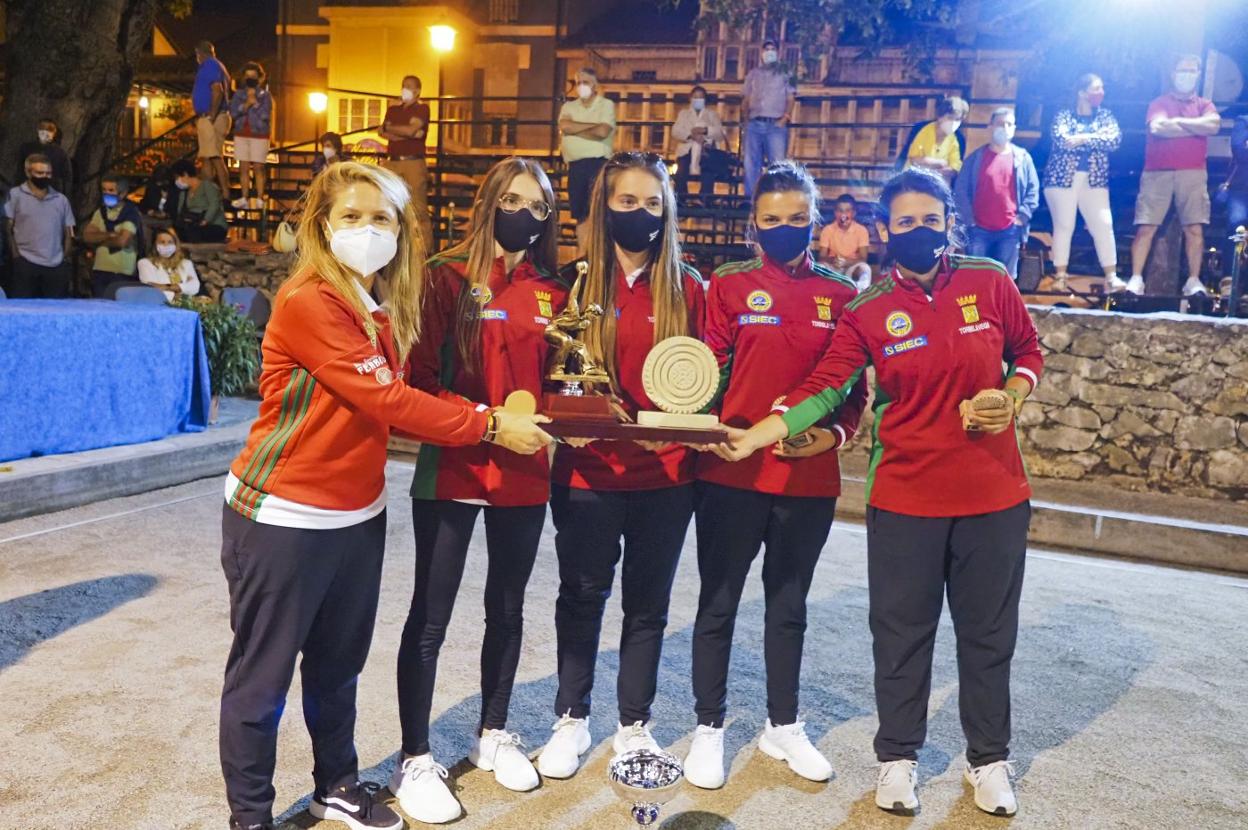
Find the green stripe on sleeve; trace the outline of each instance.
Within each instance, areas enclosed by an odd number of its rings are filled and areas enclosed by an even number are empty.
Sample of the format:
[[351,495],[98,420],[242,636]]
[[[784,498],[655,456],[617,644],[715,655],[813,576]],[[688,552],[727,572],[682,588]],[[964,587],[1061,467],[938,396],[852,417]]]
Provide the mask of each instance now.
[[888,407],[892,402],[888,395],[881,389],[877,382],[874,392],[874,404],[873,409],[874,415],[872,427],[872,444],[870,455],[868,471],[865,483],[865,491],[864,500],[869,504],[876,473],[885,449],[879,434],[882,419]]
[[789,436],[801,433],[832,412],[845,401],[864,369],[858,368],[840,388],[827,388],[788,410],[781,416],[789,430]]

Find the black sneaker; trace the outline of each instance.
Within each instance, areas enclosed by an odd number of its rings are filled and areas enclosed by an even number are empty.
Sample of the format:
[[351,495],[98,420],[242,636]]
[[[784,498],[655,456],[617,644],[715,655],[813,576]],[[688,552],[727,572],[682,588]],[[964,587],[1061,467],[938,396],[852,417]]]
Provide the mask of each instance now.
[[229,825],[230,830],[274,830],[274,824],[267,822],[248,824],[243,824],[232,818],[231,819]]
[[325,795],[315,794],[309,807],[310,814],[319,819],[337,820],[344,823],[354,830],[402,830],[405,826],[403,820],[392,810],[376,798],[381,786],[371,782],[358,782],[353,785],[344,786]]

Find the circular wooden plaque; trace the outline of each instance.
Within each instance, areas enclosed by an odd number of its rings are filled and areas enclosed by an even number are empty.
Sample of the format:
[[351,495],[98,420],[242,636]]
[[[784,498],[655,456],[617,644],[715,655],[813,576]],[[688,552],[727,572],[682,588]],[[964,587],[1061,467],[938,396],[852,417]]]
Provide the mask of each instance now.
[[714,354],[706,344],[692,337],[676,336],[661,341],[652,348],[644,363],[642,373],[643,385],[649,398],[661,411],[678,414],[694,413],[704,408],[713,398],[719,381],[719,369]]

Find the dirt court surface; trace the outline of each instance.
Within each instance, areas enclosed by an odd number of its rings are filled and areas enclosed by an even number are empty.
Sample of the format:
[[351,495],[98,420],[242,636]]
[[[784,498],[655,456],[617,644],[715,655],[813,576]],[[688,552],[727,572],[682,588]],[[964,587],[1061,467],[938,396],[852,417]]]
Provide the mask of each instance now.
[[[912,819],[888,816],[874,808],[873,706],[863,527],[838,523],[829,539],[811,591],[802,702],[808,732],[831,760],[836,774],[827,785],[806,783],[755,749],[765,715],[760,558],[742,604],[733,656],[726,749],[732,765],[727,787],[707,793],[687,785],[662,816],[665,830],[748,828],[1248,828],[1248,667],[1243,629],[1248,617],[1248,580],[1035,551],[1029,556],[1018,654],[1014,664],[1014,744],[1021,812],[1013,821],[978,814],[963,783],[953,637],[947,616],[938,635],[929,741],[919,760],[921,812]],[[221,481],[214,479],[0,525],[0,829],[5,830],[158,830],[227,827],[216,749],[217,702],[229,635],[225,583],[219,564]],[[628,828],[627,815],[606,784],[620,615],[613,597],[604,631],[591,727],[596,744],[580,774],[524,795],[509,793],[464,760],[478,715],[478,666],[484,551],[473,551],[440,666],[432,738],[436,757],[449,768],[466,813],[454,828]],[[393,664],[413,582],[408,464],[391,463],[388,555],[376,636],[360,688],[357,740],[364,778],[384,783],[394,767],[399,738]],[[526,605],[525,647],[509,724],[536,753],[553,723],[555,558],[549,521]],[[690,640],[698,583],[692,530],[675,587],[654,719],[656,739],[683,758],[691,735]],[[317,825],[306,812],[311,764],[296,678],[283,720],[276,785],[285,830]]]

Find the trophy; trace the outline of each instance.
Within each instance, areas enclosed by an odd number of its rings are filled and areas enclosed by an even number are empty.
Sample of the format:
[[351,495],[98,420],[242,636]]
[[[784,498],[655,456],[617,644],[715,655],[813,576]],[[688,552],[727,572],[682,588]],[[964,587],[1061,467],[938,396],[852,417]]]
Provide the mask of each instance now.
[[630,812],[637,825],[648,826],[656,823],[662,806],[676,796],[683,778],[683,769],[679,760],[669,753],[640,749],[620,755],[612,760],[608,767],[608,776],[615,794],[630,805]]
[[553,421],[543,427],[553,436],[564,437],[691,443],[717,443],[726,439],[726,433],[715,416],[695,413],[709,404],[715,394],[719,379],[718,363],[708,346],[693,337],[671,337],[660,342],[649,352],[643,367],[643,382],[647,395],[662,412],[641,412],[635,424],[609,393],[611,380],[604,368],[597,363],[580,337],[604,312],[598,304],[582,304],[581,290],[589,267],[584,261],[577,263],[577,276],[564,309],[546,326],[545,339],[554,347],[546,379],[559,385],[559,391],[543,394],[542,411]]

